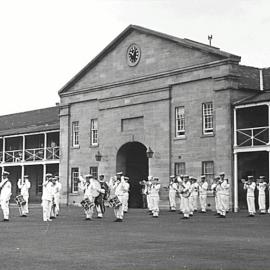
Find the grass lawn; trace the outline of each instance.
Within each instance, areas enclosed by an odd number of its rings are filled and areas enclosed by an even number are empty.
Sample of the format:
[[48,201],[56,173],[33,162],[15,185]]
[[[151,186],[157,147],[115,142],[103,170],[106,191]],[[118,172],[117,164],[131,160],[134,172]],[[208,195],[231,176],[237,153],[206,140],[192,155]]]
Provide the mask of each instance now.
[[36,206],[31,208],[29,217],[25,218],[18,217],[18,208],[11,208],[11,215],[10,222],[0,222],[0,270],[26,270],[61,269],[65,270],[86,269],[100,269],[104,270],[127,269],[167,269],[171,270],[178,269],[270,269],[270,215],[260,216],[253,218],[247,218],[247,212],[235,213],[229,213],[226,219],[220,219],[215,217],[212,212],[205,214],[196,213],[190,220],[182,220],[178,213],[170,213],[165,210],[161,211],[159,219],[155,219],[148,215],[144,209],[133,209],[127,214],[123,223],[113,223],[114,217],[111,209],[108,209],[103,220],[85,221],[82,209],[75,207],[66,207],[61,209],[60,216],[51,222],[43,222],[41,208]]

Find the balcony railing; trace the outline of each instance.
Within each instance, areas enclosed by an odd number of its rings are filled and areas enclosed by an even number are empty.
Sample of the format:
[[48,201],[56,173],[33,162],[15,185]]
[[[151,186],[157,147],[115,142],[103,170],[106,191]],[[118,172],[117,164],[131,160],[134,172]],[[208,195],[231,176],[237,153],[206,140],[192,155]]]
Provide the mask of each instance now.
[[39,161],[44,159],[44,148],[35,148],[33,149],[26,149],[25,152],[25,161]]
[[5,151],[5,162],[21,162],[23,158],[23,151],[21,150],[13,150],[11,151]]
[[[44,160],[45,156],[45,152],[44,148],[34,148],[32,149],[25,149],[24,153],[23,154],[23,150],[19,150],[5,151],[4,154],[4,162],[3,160],[3,152],[0,151],[0,162],[3,162],[13,163],[25,161],[25,162],[34,161],[40,161]],[[59,147],[47,147],[46,150],[46,160],[58,160],[59,158]],[[24,160],[23,158],[24,155]]]
[[49,160],[59,159],[59,147],[47,147],[46,150],[46,159]]
[[245,129],[237,129],[237,146],[241,146],[242,147],[247,146],[251,146],[267,145],[269,142],[269,128],[268,126],[266,127],[247,128]]

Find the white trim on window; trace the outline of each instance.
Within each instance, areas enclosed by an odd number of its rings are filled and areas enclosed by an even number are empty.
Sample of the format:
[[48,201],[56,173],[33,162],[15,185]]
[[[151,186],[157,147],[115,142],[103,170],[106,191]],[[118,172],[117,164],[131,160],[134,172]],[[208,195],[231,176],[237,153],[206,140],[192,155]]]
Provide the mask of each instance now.
[[91,146],[98,146],[98,119],[91,119],[90,130],[90,142]]
[[180,106],[175,108],[175,135],[177,138],[186,136],[185,135],[185,110],[184,106]]
[[79,121],[75,121],[73,122],[72,123],[72,146],[74,147],[78,147],[79,145]]
[[208,103],[203,103],[202,106],[203,130],[203,134],[206,135],[213,134],[213,120],[214,122],[213,113],[213,103],[211,102],[206,102]]

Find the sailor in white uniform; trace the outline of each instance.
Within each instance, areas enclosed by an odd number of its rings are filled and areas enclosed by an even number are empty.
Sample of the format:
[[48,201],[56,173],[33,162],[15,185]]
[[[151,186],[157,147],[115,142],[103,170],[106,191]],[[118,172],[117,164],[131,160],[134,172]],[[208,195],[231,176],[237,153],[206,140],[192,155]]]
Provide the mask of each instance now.
[[9,221],[9,201],[12,193],[11,192],[12,187],[11,183],[8,178],[9,172],[5,171],[3,171],[2,175],[2,179],[0,183],[0,202],[3,213],[4,220],[3,218],[3,220],[4,222]]
[[29,190],[31,186],[31,184],[28,178],[28,175],[24,175],[23,179],[19,179],[17,183],[17,185],[21,192],[20,192],[23,197],[25,201],[25,204],[23,205],[21,205],[22,217],[26,217],[29,212],[28,201],[29,203]]

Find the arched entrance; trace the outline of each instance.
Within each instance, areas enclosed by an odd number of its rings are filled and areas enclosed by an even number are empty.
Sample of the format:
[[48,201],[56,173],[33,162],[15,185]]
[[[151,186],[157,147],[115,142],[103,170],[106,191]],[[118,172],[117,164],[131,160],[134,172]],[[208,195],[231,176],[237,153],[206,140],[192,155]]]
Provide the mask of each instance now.
[[146,179],[148,175],[148,159],[146,153],[147,148],[142,144],[138,142],[129,142],[120,147],[117,154],[116,165],[116,170],[121,171],[130,178],[129,207],[134,208],[142,208],[142,197],[141,190],[142,186],[139,183],[139,181]]

